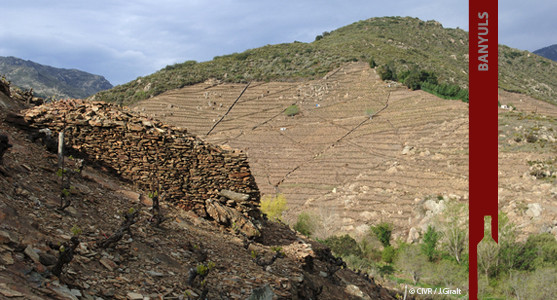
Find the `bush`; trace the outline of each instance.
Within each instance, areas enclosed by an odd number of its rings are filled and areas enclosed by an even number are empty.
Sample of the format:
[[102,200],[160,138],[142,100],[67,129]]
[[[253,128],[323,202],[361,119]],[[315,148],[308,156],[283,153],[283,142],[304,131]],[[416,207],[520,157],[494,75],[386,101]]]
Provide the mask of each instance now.
[[382,253],[381,257],[383,261],[389,264],[392,263],[395,257],[396,253],[395,249],[391,246],[386,246],[382,252]]
[[450,84],[436,84],[428,82],[422,82],[421,89],[425,91],[433,94],[445,99],[458,99],[464,102],[469,103],[469,94],[468,90],[460,88],[459,86]]
[[267,215],[270,220],[277,221],[282,221],[282,215],[286,208],[287,202],[285,196],[282,194],[278,194],[274,196],[266,195],[261,200],[260,207],[262,212]]
[[352,255],[359,257],[361,257],[362,253],[360,248],[357,242],[350,236],[350,235],[346,234],[341,236],[334,236],[327,238],[324,242],[324,244],[331,248],[332,252],[337,256],[346,257]]
[[370,228],[371,230],[376,236],[383,245],[385,247],[391,246],[390,245],[390,241],[392,230],[392,226],[389,224],[384,222],[376,226],[371,226]]
[[381,66],[378,71],[379,74],[381,79],[384,80],[390,80],[395,81],[397,80],[396,71],[395,67],[393,62],[390,62],[385,65]]
[[437,255],[437,249],[436,251],[437,242],[438,242],[440,238],[440,234],[433,226],[429,225],[425,234],[424,235],[423,242],[421,246],[422,251],[427,257],[430,262],[432,262],[436,259]]
[[298,218],[296,224],[295,222],[294,229],[297,231],[307,236],[311,236],[312,235],[314,231],[316,226],[314,218],[308,213],[307,212],[303,212],[298,215]]
[[297,115],[300,111],[299,107],[298,106],[294,104],[286,108],[284,112],[287,116],[293,116]]
[[374,59],[372,57],[369,61],[369,64],[371,68],[375,68],[377,65]]
[[549,233],[538,234],[529,236],[522,249],[517,255],[517,267],[521,270],[534,270],[543,267],[557,267],[557,241],[553,235]]

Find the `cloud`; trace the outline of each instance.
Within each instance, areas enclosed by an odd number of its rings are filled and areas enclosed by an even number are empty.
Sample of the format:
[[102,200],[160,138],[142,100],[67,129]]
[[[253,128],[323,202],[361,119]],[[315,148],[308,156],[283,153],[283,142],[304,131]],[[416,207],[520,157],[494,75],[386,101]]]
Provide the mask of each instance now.
[[[188,60],[206,61],[216,56],[271,44],[298,41],[309,42],[324,31],[330,31],[357,21],[379,16],[411,16],[426,20],[434,19],[441,22],[445,27],[459,27],[467,30],[468,2],[460,0],[436,0],[418,1],[402,0],[398,2],[358,0],[348,2],[339,0],[327,1],[310,0],[306,1],[223,0],[203,1],[160,0],[156,1],[140,0],[134,1],[112,0],[85,1],[71,0],[52,1],[30,0],[20,0],[3,3],[0,37],[0,55],[11,55],[58,67],[75,68],[103,75],[113,83],[120,84],[151,73],[167,65]],[[532,49],[556,43],[554,14],[557,6],[550,1],[534,0],[534,4],[512,0],[500,2],[500,42],[523,49]]]

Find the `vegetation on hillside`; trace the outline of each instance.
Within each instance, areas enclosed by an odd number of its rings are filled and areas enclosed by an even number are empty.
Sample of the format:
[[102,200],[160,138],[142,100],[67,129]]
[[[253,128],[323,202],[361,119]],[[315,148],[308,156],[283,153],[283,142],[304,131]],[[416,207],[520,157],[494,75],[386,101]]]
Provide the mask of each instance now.
[[[381,68],[388,64],[399,72],[422,70],[436,74],[439,85],[453,86],[466,90],[468,86],[468,33],[460,29],[443,28],[440,23],[433,21],[422,21],[416,18],[404,17],[385,17],[365,20],[317,36],[315,41],[310,43],[297,42],[266,46],[228,55],[218,56],[211,61],[203,62],[188,61],[168,66],[157,72],[97,94],[94,99],[128,105],[162,93],[166,91],[203,82],[210,78],[230,82],[266,81],[275,80],[291,81],[321,77],[345,62],[356,61],[364,61]],[[510,91],[523,92],[543,100],[556,102],[557,94],[557,63],[527,52],[500,46],[500,87]],[[432,87],[421,88],[425,90],[441,94]]]
[[[329,246],[335,255],[342,258],[350,268],[382,278],[395,284],[401,284],[413,287],[449,289],[462,291],[461,295],[446,295],[444,299],[465,299],[468,286],[468,268],[467,205],[454,201],[449,201],[442,213],[436,216],[423,234],[419,242],[410,244],[400,240],[393,241],[391,237],[392,225],[385,222],[369,227],[367,234],[358,241],[348,234],[333,235],[319,241]],[[517,240],[517,226],[511,222],[505,214],[499,213],[499,244],[482,242],[478,247],[478,266],[479,298],[484,299],[547,299],[557,292],[557,239],[549,233],[532,234],[524,241]],[[316,228],[321,220],[304,211],[294,227],[303,230],[306,235],[312,234],[309,224]]]

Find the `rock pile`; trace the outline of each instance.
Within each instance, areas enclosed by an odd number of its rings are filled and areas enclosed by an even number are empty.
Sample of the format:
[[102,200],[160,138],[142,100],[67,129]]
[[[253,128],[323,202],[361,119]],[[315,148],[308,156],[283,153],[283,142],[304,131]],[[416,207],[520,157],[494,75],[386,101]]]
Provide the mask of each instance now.
[[83,154],[90,160],[95,160],[112,169],[123,178],[138,184],[142,189],[153,190],[158,185],[164,194],[165,200],[187,210],[194,210],[198,215],[207,216],[207,206],[215,207],[211,199],[219,200],[219,193],[224,190],[245,194],[250,197],[239,201],[226,201],[224,207],[229,210],[234,210],[251,219],[257,218],[260,214],[257,208],[260,196],[259,190],[251,173],[245,153],[208,144],[191,134],[185,129],[170,126],[136,113],[121,109],[113,105],[101,102],[89,102],[81,100],[65,100],[39,106],[23,112],[25,121],[35,128],[48,128],[56,133],[64,130],[65,136],[64,143]]

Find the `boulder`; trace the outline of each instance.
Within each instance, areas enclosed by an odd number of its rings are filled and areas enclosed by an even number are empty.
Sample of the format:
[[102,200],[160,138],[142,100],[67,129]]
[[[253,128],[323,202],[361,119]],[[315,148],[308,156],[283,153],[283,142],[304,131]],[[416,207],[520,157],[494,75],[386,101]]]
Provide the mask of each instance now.
[[239,211],[233,208],[228,207],[221,204],[217,201],[212,199],[210,199],[205,202],[205,207],[208,215],[220,224],[226,226],[231,227],[235,230],[238,230],[244,234],[249,238],[256,237],[260,235],[260,231],[257,226],[253,223]]
[[530,203],[532,204],[528,204],[528,208],[525,213],[526,213],[526,215],[533,218],[538,217],[541,215],[543,209],[539,203]]

